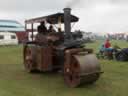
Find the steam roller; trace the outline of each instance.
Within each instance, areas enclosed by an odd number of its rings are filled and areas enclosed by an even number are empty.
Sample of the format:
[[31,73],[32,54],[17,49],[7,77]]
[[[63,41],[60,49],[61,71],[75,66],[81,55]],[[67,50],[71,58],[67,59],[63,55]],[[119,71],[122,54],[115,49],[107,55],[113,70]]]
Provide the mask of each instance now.
[[[66,54],[65,58],[64,71],[64,79],[68,86],[72,87],[76,87],[84,83],[92,83],[96,81],[99,77],[101,73],[101,71],[99,63],[97,57],[91,52],[87,51],[88,50],[87,49],[70,49],[72,50],[68,50],[64,53]],[[85,51],[83,50],[87,50],[86,51]]]
[[[94,83],[100,76],[101,72],[100,65],[97,58],[93,52],[93,51],[94,50],[85,48],[86,39],[85,41],[83,38],[79,38],[77,39],[75,35],[75,38],[71,29],[72,28],[71,25],[73,23],[78,22],[79,18],[76,16],[71,14],[71,9],[69,8],[64,8],[64,13],[59,13],[53,14],[46,16],[29,19],[25,21],[26,30],[28,30],[28,25],[31,25],[32,37],[32,41],[28,41],[24,44],[23,57],[25,68],[28,72],[31,72],[37,70],[44,73],[44,72],[48,72],[59,71],[63,72],[64,78],[65,83],[70,87],[76,87],[83,84],[87,83]],[[64,24],[64,31],[58,30],[58,32],[46,32],[42,30],[36,34],[35,39],[34,36],[34,23],[35,25],[39,23],[44,22],[44,20],[49,24],[55,25],[59,23],[59,25]],[[61,27],[58,28],[61,29]]]

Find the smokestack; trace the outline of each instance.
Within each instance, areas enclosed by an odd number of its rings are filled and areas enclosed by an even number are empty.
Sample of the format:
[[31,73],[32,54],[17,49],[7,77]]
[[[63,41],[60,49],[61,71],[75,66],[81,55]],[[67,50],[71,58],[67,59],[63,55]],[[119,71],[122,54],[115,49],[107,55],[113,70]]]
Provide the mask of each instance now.
[[62,9],[64,10],[64,24],[65,32],[67,36],[67,38],[71,38],[71,8],[66,8]]

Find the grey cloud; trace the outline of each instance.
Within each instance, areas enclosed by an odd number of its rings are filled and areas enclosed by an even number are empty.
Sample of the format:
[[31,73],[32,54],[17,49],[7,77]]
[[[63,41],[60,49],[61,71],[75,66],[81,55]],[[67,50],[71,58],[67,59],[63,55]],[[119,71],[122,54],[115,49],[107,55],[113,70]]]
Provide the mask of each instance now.
[[11,11],[11,10],[14,11],[27,11],[34,10],[32,11],[42,10],[57,9],[61,9],[67,6],[71,7],[75,6],[73,7],[79,7],[77,8],[81,7],[81,5],[84,7],[90,6],[90,5],[109,3],[118,4],[122,3],[120,4],[124,4],[128,3],[128,0],[0,0],[0,10]]
[[64,7],[65,6],[65,2],[60,0],[1,0],[3,1],[0,0],[0,10],[9,11],[36,11],[43,10],[41,11],[52,9],[53,10]]
[[57,10],[64,9],[62,8],[69,6],[67,7],[80,8],[86,8],[90,6],[92,6],[96,4],[102,4],[106,3],[117,4],[124,4],[128,3],[128,0],[0,0],[0,10],[3,11],[1,10],[6,11],[17,11],[24,12],[28,11],[26,12],[32,11],[32,12],[48,10]]
[[[1,15],[2,13],[6,13],[5,16],[5,18],[11,18],[19,20],[24,23],[24,20],[28,18],[45,15],[46,13],[51,12],[55,12],[62,11],[63,8],[67,6],[72,7],[73,9],[73,12],[79,17],[80,17],[79,27],[76,27],[82,29],[83,29],[87,31],[92,31],[96,32],[101,31],[105,32],[108,31],[124,31],[128,30],[127,24],[128,20],[127,21],[128,13],[128,9],[127,4],[128,6],[128,0],[0,0],[0,13],[1,11],[0,17],[4,17],[4,14],[3,16]],[[75,9],[77,12],[74,11]],[[79,9],[80,8],[82,9]]]

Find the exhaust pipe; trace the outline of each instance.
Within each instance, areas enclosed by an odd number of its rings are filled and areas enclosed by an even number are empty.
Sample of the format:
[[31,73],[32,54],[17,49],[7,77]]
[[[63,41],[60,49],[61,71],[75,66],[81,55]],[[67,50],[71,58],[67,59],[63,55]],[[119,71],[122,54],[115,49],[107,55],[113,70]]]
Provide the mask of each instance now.
[[71,33],[71,8],[65,8],[63,9],[64,11],[64,26],[66,35],[66,39],[71,39],[72,38]]

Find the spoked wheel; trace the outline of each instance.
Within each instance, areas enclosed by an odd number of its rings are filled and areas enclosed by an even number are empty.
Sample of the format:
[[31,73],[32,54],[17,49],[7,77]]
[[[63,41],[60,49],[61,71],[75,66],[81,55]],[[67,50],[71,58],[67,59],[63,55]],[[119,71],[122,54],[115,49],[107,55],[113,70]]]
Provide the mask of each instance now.
[[70,60],[72,62],[69,64],[65,64],[64,67],[64,79],[66,83],[69,87],[77,87],[80,83],[80,74],[79,76],[80,70],[80,66],[77,60],[73,55]]
[[34,56],[33,51],[34,51],[31,46],[25,46],[24,49],[24,65],[27,72],[31,72],[35,70],[34,67],[34,62],[35,64],[34,59],[35,59]]

